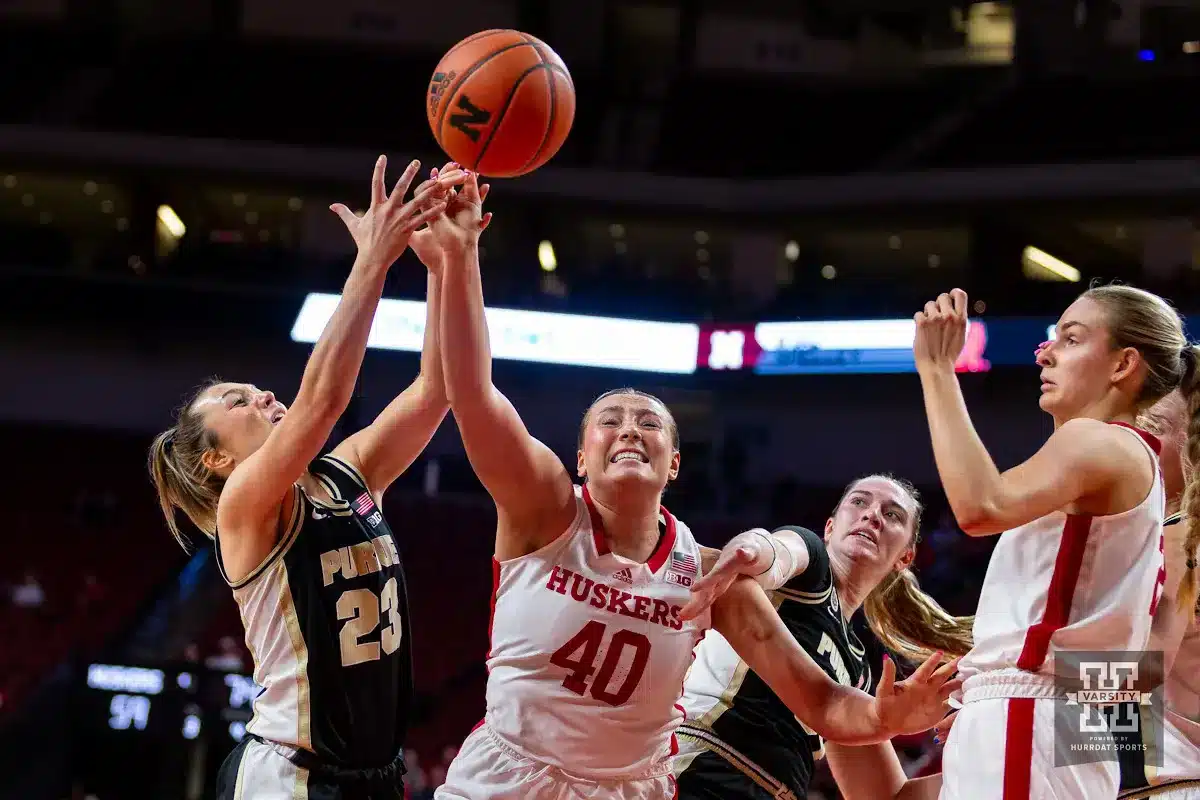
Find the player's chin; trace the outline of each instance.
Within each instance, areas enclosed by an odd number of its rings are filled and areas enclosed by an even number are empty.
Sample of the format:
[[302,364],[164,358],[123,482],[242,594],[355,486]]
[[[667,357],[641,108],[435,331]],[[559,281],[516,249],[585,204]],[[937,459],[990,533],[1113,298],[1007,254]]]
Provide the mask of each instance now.
[[881,553],[877,544],[860,536],[849,535],[843,548],[846,556],[856,561],[867,562],[874,562],[881,559]]
[[609,466],[604,475],[604,479],[616,484],[627,486],[644,486],[648,488],[656,486],[661,490],[667,482],[665,475],[657,475],[651,464],[619,462]]

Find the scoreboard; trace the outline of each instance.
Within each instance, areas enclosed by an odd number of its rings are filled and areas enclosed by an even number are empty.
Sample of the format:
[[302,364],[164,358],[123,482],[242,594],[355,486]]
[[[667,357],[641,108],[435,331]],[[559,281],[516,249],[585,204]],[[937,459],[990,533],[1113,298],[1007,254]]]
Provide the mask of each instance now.
[[248,675],[191,665],[141,666],[91,663],[76,679],[72,699],[73,757],[90,791],[102,797],[144,798],[189,800],[213,795],[216,772],[227,754],[244,738],[255,700],[261,690]]

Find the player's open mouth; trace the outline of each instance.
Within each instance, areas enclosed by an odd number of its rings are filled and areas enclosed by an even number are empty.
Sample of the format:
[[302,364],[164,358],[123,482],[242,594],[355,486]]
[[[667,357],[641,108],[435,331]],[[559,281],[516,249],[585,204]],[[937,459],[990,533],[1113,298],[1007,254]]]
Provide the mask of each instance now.
[[873,533],[865,529],[856,529],[851,531],[851,536],[858,537],[865,539],[874,545],[878,545],[876,539]]
[[285,416],[286,410],[282,408],[280,408],[273,413],[270,418],[271,425],[277,425],[282,419]]
[[649,459],[646,455],[637,450],[627,449],[619,451],[610,458],[610,463],[618,463],[622,461],[635,460],[641,463],[648,463]]

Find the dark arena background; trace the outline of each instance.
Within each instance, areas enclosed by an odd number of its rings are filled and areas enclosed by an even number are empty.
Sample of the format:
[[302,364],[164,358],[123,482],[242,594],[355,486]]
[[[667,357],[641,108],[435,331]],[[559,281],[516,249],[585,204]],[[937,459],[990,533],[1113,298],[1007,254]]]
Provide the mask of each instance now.
[[[258,384],[289,402],[353,257],[353,244],[328,204],[365,205],[375,155],[442,163],[422,110],[431,72],[448,46],[479,29],[516,28],[545,39],[569,64],[579,99],[573,132],[551,164],[522,179],[492,181],[483,265],[496,361],[495,380],[537,435],[573,464],[578,418],[593,396],[612,386],[634,385],[666,399],[682,431],[682,475],[665,500],[711,546],[748,527],[795,523],[819,530],[848,479],[887,470],[918,483],[929,504],[917,562],[921,583],[952,612],[972,613],[992,541],[962,535],[940,496],[911,349],[913,312],[955,285],[970,292],[974,324],[960,365],[967,401],[983,438],[1002,468],[1034,452],[1051,427],[1039,410],[1034,350],[1068,302],[1094,279],[1126,281],[1165,295],[1187,314],[1200,312],[1196,199],[1200,194],[1200,9],[1175,0],[1040,0],[963,3],[909,0],[456,0],[453,4],[376,0],[0,0],[0,467],[5,494],[0,586],[0,797],[27,800],[190,800],[212,796],[217,765],[243,735],[257,691],[237,609],[202,536],[187,555],[167,533],[145,470],[146,448],[188,390],[211,374]],[[448,418],[421,459],[388,492],[387,509],[409,574],[418,693],[408,757],[412,798],[429,798],[457,746],[482,714],[495,514]],[[335,437],[366,424],[417,372],[426,272],[410,252],[393,267],[359,385]],[[910,775],[939,769],[940,749],[928,735],[897,743]],[[809,797],[839,797],[825,770]]]

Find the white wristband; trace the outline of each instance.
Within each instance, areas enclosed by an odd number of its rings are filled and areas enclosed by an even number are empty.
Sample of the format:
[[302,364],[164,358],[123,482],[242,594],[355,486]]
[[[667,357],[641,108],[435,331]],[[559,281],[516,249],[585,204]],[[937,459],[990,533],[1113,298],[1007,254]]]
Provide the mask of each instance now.
[[789,538],[780,538],[759,529],[752,531],[767,539],[772,548],[774,556],[771,566],[761,574],[753,578],[764,590],[773,591],[780,588],[794,576],[796,564],[801,562],[796,553],[797,544]]

